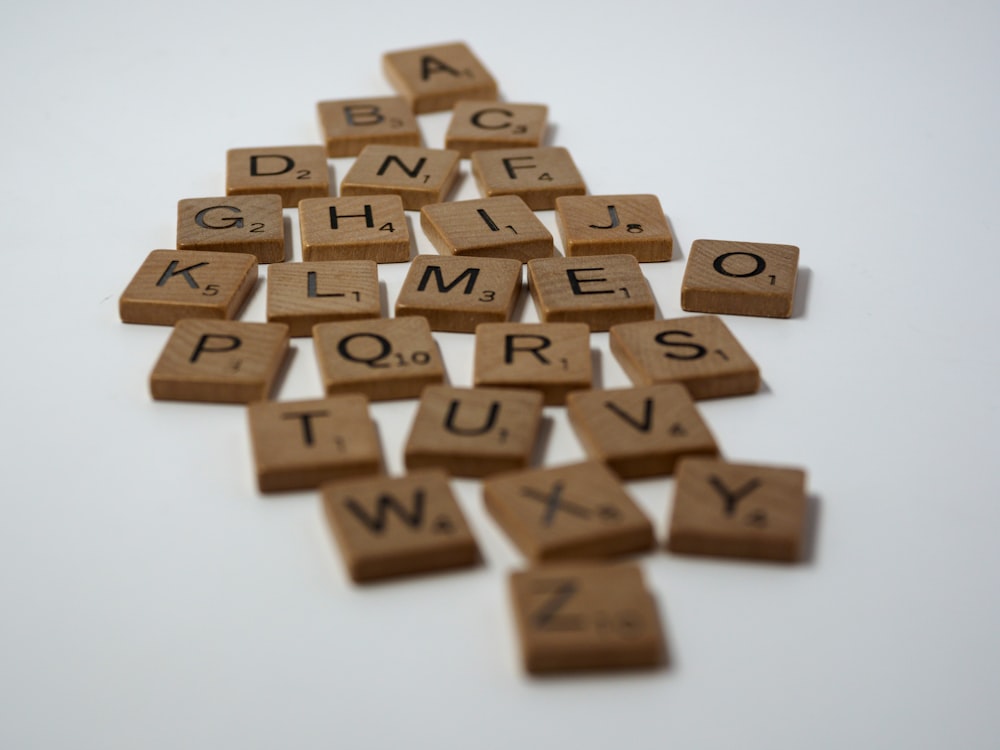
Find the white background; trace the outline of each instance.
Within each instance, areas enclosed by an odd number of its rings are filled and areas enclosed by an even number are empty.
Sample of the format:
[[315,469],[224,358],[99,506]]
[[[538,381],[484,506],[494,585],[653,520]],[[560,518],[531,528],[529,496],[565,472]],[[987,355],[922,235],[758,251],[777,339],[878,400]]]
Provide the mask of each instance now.
[[[7,748],[608,748],[996,748],[1000,742],[1000,579],[996,298],[1000,137],[1000,7],[994,2],[467,2],[60,3],[51,0],[4,7],[0,50],[3,363],[0,543],[0,747]],[[552,143],[570,149],[592,193],[652,192],[660,197],[678,240],[673,262],[643,265],[665,317],[679,316],[679,283],[691,242],[699,237],[785,243],[802,248],[798,313],[790,320],[726,318],[763,371],[761,394],[700,404],[728,458],[804,467],[819,513],[811,559],[793,567],[681,558],[659,551],[639,559],[665,620],[672,665],[660,672],[536,680],[521,671],[505,590],[506,575],[523,561],[483,510],[478,482],[453,483],[485,551],[479,570],[361,588],[349,583],[313,492],[263,498],[255,489],[242,407],[152,402],[146,380],[169,329],[118,323],[117,298],[149,250],[173,247],[177,199],[223,194],[226,148],[319,143],[316,101],[392,93],[379,66],[382,52],[462,39],[497,77],[505,100],[549,104]],[[391,472],[398,473],[414,403],[373,404]],[[310,342],[299,339],[281,399],[318,396],[321,391]],[[584,455],[560,408],[549,408],[544,462],[565,463]],[[628,484],[663,536],[673,480],[658,479]],[[470,383],[472,336],[439,335],[453,384]],[[602,334],[594,334],[604,386],[628,385]],[[420,116],[427,146],[441,147],[448,114]],[[380,266],[391,305],[406,271]],[[264,320],[263,286],[243,319]],[[478,197],[464,161],[465,178],[452,198]],[[351,160],[333,161],[338,184]],[[537,320],[529,299],[521,319]]]

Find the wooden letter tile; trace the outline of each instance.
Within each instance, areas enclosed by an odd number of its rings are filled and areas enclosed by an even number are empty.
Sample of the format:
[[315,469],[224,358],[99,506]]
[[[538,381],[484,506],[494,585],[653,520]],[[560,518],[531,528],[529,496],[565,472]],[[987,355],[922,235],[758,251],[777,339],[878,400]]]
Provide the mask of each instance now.
[[287,325],[196,319],[183,319],[176,324],[151,374],[150,383],[153,399],[229,403],[247,403],[268,398],[288,348],[289,338]]
[[365,196],[391,194],[400,196],[405,210],[418,210],[423,206],[444,201],[458,175],[459,155],[456,151],[415,147],[371,145],[363,149],[343,179],[341,185],[341,195],[346,196]]
[[655,195],[636,194],[632,195],[568,196],[556,198],[556,219],[565,253],[568,257],[627,253],[634,256],[641,262],[666,261],[672,258],[673,236],[659,201]]
[[560,146],[531,148],[486,150],[474,152],[471,156],[471,167],[481,194],[485,197],[495,197],[507,195],[518,195],[533,210],[555,209],[555,200],[561,196],[586,194],[586,186],[568,151]]
[[583,323],[485,323],[478,326],[475,333],[474,386],[490,386],[534,389],[542,392],[545,405],[564,404],[568,393],[573,390],[590,389],[592,381],[592,361],[589,340],[589,328]]
[[589,558],[604,558],[649,550],[654,544],[654,535],[651,523],[625,491],[617,477],[603,464],[593,461],[561,467],[518,471],[487,478],[483,486],[486,508],[526,557],[535,562],[542,561]]
[[183,199],[178,202],[177,250],[186,250],[245,253],[254,255],[260,263],[282,262],[285,257],[285,238],[281,199],[278,195],[254,195]]
[[503,103],[479,100],[466,100],[456,103],[445,138],[446,147],[457,151],[467,159],[474,151],[492,149],[526,147],[535,148],[540,146],[545,130],[548,110],[545,105]]
[[696,240],[692,245],[682,283],[681,306],[685,311],[787,318],[792,316],[799,253],[798,247],[787,245],[709,240]]
[[410,102],[413,112],[418,114],[451,109],[460,99],[474,99],[493,100],[497,99],[497,86],[495,80],[468,47],[460,42],[385,53],[383,60],[384,72],[391,85]]
[[227,153],[226,195],[276,194],[281,196],[283,208],[294,208],[305,198],[329,196],[331,187],[325,149],[321,146],[286,146],[274,147],[230,149]]
[[407,101],[401,97],[371,97],[373,98],[327,101],[319,102],[317,106],[321,128],[326,145],[326,155],[331,158],[357,156],[365,145],[375,144],[404,146],[421,146],[421,137],[417,122]]
[[679,465],[676,476],[675,492],[667,549],[677,553],[762,559],[792,562],[801,559],[807,508],[805,489],[805,473],[799,469],[728,463],[722,460],[686,458]]
[[613,325],[630,322],[652,320],[655,316],[655,299],[634,255],[607,255],[578,258],[557,257],[531,260],[528,264],[529,287],[541,320],[545,322],[584,322],[594,331],[607,331]]
[[485,257],[508,258],[526,262],[531,259],[550,257],[554,251],[553,236],[521,199],[516,196],[498,198],[442,203],[426,206],[421,211],[421,228],[441,255],[449,254]]
[[377,318],[382,314],[376,262],[368,260],[352,261],[335,261],[273,265],[268,268],[267,287],[267,321],[287,324],[292,337],[312,336],[313,325],[323,322]]
[[665,661],[664,637],[656,602],[644,584],[640,568],[633,564],[608,566],[581,563],[554,565],[513,573],[510,578],[510,592],[525,670],[531,673],[658,667]]
[[754,393],[759,390],[761,380],[758,368],[721,319],[714,316],[694,316],[685,318],[624,324],[611,327],[609,340],[611,351],[630,379],[637,385],[674,382],[683,384],[695,400]]
[[382,455],[376,425],[369,415],[367,401],[362,395],[349,394],[325,399],[288,402],[256,402],[249,405],[248,418],[259,489],[264,492],[314,488],[329,480],[379,474],[382,470]]
[[425,316],[433,330],[472,333],[480,322],[504,322],[510,319],[521,289],[522,264],[518,260],[509,259],[419,255],[413,260],[398,296],[395,308],[396,316],[416,315]]
[[475,565],[480,559],[477,544],[452,492],[445,473],[439,470],[424,470],[399,478],[374,478],[331,482],[321,486],[325,513],[351,578],[358,583],[390,577]]
[[303,200],[299,205],[299,216],[303,261],[368,260],[380,263],[404,262],[410,259],[411,240],[402,200],[398,195],[373,195],[362,197],[319,198]]
[[120,317],[123,322],[162,325],[173,325],[183,318],[233,319],[254,288],[258,277],[256,257],[248,254],[196,252],[171,250],[154,250],[145,260],[121,296],[119,302]]
[[535,391],[507,389],[461,388],[446,386],[428,386],[423,392],[405,449],[405,462],[408,469],[439,467],[455,476],[482,477],[502,471],[526,468],[530,463],[542,418],[542,395]]
[[685,387],[675,383],[626,389],[582,391],[569,394],[567,401],[567,414],[575,431],[590,458],[604,462],[621,477],[626,479],[672,474],[679,458],[691,455],[717,456],[718,450],[714,437],[700,415]]
[[445,375],[444,362],[425,318],[413,317],[322,323],[314,327],[314,346],[327,395],[352,392],[365,394],[371,401],[411,398],[418,397],[426,385],[443,383]]

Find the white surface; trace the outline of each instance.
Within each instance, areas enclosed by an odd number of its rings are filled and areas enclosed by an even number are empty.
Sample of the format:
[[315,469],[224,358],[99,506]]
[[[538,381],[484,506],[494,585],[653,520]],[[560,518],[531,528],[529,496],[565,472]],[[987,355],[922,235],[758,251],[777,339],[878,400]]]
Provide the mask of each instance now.
[[[996,748],[999,742],[1000,506],[996,461],[1000,365],[995,336],[1000,142],[1000,6],[990,2],[848,3],[306,3],[26,3],[5,8],[0,56],[5,345],[0,543],[0,748],[187,748],[530,747],[615,748]],[[231,147],[320,142],[313,107],[321,99],[392,93],[379,69],[382,51],[466,39],[498,79],[505,99],[549,104],[554,143],[570,148],[592,193],[658,193],[679,241],[675,262],[644,266],[665,317],[679,316],[679,284],[691,241],[700,237],[791,243],[801,247],[800,315],[788,321],[728,317],[728,322],[762,369],[767,388],[758,396],[702,403],[703,412],[730,458],[804,466],[820,512],[812,561],[792,568],[647,555],[641,561],[666,621],[673,666],[657,673],[537,681],[521,673],[503,584],[520,558],[483,511],[477,482],[455,481],[488,563],[477,571],[363,588],[349,585],[313,493],[263,499],[254,489],[243,412],[239,407],[153,403],[145,381],[169,330],[118,323],[116,298],[149,250],[173,246],[176,200],[223,192],[224,152]],[[390,468],[398,473],[413,403],[375,405]],[[296,357],[280,398],[317,396],[320,385],[309,341],[295,340]],[[560,409],[547,409],[553,421],[544,458],[554,465],[583,455]],[[440,335],[453,383],[470,382],[472,337]],[[629,483],[663,534],[672,481]],[[628,383],[598,333],[604,385]],[[441,146],[447,114],[420,117],[427,145]],[[393,304],[405,267],[379,268]],[[243,319],[263,320],[262,288]],[[477,196],[468,175],[455,198]]]

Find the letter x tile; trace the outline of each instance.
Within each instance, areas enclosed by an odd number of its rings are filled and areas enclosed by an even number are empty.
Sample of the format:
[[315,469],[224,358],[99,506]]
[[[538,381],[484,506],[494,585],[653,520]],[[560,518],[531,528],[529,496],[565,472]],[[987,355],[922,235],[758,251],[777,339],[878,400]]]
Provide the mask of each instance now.
[[568,466],[509,473],[487,478],[484,482],[484,494],[487,510],[527,557],[534,562],[563,559],[602,558],[648,550],[654,545],[653,526],[626,492],[615,475],[600,462],[587,462]]

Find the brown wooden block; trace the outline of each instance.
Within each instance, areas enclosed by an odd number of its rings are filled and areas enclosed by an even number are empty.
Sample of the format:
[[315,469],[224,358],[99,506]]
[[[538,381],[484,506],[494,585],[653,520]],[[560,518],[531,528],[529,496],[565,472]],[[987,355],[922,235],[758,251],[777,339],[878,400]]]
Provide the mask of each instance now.
[[480,561],[478,546],[451,490],[445,473],[439,470],[423,470],[398,478],[385,477],[331,482],[321,486],[325,513],[351,578],[358,583],[390,577],[475,565]]
[[247,403],[268,398],[287,351],[289,342],[288,327],[280,324],[194,319],[183,319],[176,324],[150,376],[151,393],[154,399],[207,402]]
[[292,337],[312,336],[313,325],[324,322],[376,318],[381,316],[381,305],[377,266],[375,262],[368,260],[335,261],[273,265],[268,268],[267,289],[267,321],[287,324]]
[[173,325],[182,318],[200,318],[233,319],[254,288],[258,277],[256,257],[248,254],[196,252],[169,250],[154,250],[147,257],[120,297],[119,302],[120,317],[123,322],[162,325]]
[[363,149],[343,179],[341,185],[341,195],[346,196],[365,196],[391,194],[400,196],[406,210],[418,210],[423,206],[444,201],[458,176],[459,154],[450,150],[415,147],[371,145]]
[[696,240],[692,246],[682,282],[681,305],[685,311],[787,318],[792,315],[799,254],[799,247],[788,245],[708,240]]
[[695,400],[754,393],[759,390],[761,381],[759,369],[721,319],[714,316],[694,316],[677,319],[623,324],[611,327],[609,340],[611,351],[630,379],[637,385],[674,382],[683,384]]
[[672,256],[673,236],[659,200],[655,195],[641,194],[580,196],[564,196],[556,199],[556,219],[565,253],[568,257],[595,255],[628,254],[635,256],[640,262],[669,261]]
[[419,315],[427,318],[432,330],[473,333],[480,322],[504,322],[510,319],[521,289],[522,264],[514,259],[480,258],[420,255],[413,260],[399,293],[395,307],[395,316]]
[[588,456],[605,463],[621,477],[626,479],[672,474],[678,460],[685,456],[702,455],[714,456],[718,454],[716,442],[684,386],[672,383],[625,389],[582,391],[569,394],[567,401],[567,415]]
[[539,147],[545,131],[548,109],[545,105],[525,104],[478,100],[464,100],[456,103],[445,137],[446,147],[457,151],[466,159],[473,151],[503,148]]
[[285,257],[284,226],[281,199],[278,195],[252,195],[183,199],[178,202],[177,250],[188,250],[243,253],[254,255],[260,263],[282,262]]
[[402,199],[397,195],[369,195],[371,196],[308,199],[299,203],[299,216],[303,261],[368,260],[378,263],[404,262],[410,259],[411,239]]
[[606,331],[613,325],[629,322],[652,320],[655,316],[655,302],[651,289],[634,256],[628,255],[606,255],[577,258],[558,257],[530,260],[528,264],[529,287],[541,320],[545,322],[584,322],[594,331]]
[[805,472],[799,469],[728,463],[721,460],[687,458],[680,463],[676,475],[675,492],[667,549],[677,553],[762,559],[792,562],[801,559],[807,508],[805,489]]
[[568,393],[575,390],[590,389],[592,381],[592,361],[589,343],[589,328],[583,323],[485,323],[477,326],[475,334],[474,381],[475,387],[490,386],[534,389],[542,392],[545,405],[564,404]]
[[585,195],[588,190],[568,151],[561,147],[538,147],[531,148],[486,150],[474,152],[470,157],[472,170],[481,194],[485,197],[497,197],[507,195],[518,195],[533,210],[555,209],[555,200],[560,196]]
[[391,85],[410,102],[413,111],[417,114],[451,109],[458,100],[467,99],[496,100],[497,96],[497,84],[491,75],[467,46],[463,43],[445,44],[391,52],[383,55],[383,69]]
[[543,561],[588,558],[604,558],[649,550],[655,543],[652,524],[626,492],[617,477],[601,462],[590,461],[561,467],[518,471],[487,478],[483,486],[486,508],[523,554],[533,561]]
[[275,194],[281,196],[283,208],[295,208],[302,199],[329,196],[331,187],[328,166],[324,146],[292,146],[230,149],[227,153],[226,195]]
[[405,462],[408,469],[438,467],[455,476],[482,477],[499,472],[529,467],[542,419],[542,395],[535,391],[507,389],[461,388],[446,386],[427,386],[421,395],[420,402],[405,448]]
[[665,648],[661,622],[655,600],[645,585],[639,567],[633,564],[607,566],[583,563],[544,566],[511,574],[509,586],[524,666],[529,673],[658,667],[665,661]]
[[314,346],[326,392],[330,395],[349,392],[362,393],[372,401],[417,398],[425,386],[442,383],[445,377],[444,361],[425,318],[411,317],[321,323],[313,328]]
[[441,255],[458,255],[515,259],[524,262],[534,258],[551,257],[554,251],[553,236],[521,199],[515,196],[443,203],[426,206],[421,211],[421,228]]
[[320,101],[317,106],[321,129],[324,136],[327,158],[357,156],[364,146],[374,144],[405,146],[421,146],[421,137],[418,125],[407,101],[401,97],[370,97],[372,98]]
[[356,393],[322,399],[288,402],[256,402],[249,405],[248,420],[259,489],[264,492],[314,488],[327,481],[338,479],[379,474],[382,470],[382,454],[376,426],[369,414],[367,399]]

